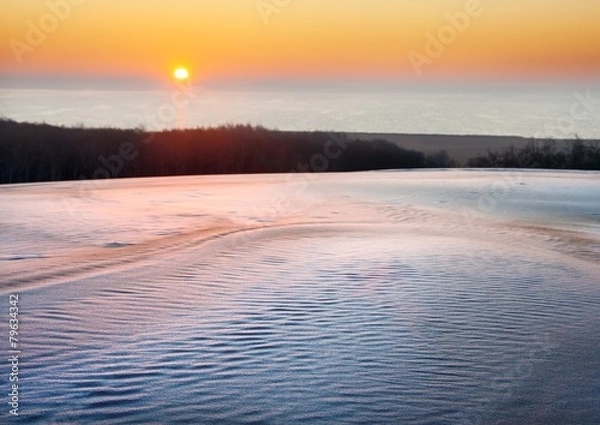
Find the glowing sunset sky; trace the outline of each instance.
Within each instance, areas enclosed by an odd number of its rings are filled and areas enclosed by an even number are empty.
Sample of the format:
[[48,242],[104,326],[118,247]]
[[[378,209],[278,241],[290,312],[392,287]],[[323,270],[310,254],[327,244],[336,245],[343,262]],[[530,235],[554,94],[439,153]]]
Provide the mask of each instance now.
[[[0,2],[1,27],[0,75],[73,75],[116,76],[167,79],[176,66],[187,66],[195,80],[234,79],[378,79],[405,80],[418,78],[415,63],[427,59],[418,66],[422,79],[489,78],[567,78],[596,77],[600,72],[600,1],[590,0],[461,0],[89,0],[29,0]],[[465,28],[450,30],[449,13],[465,16],[467,10],[473,12]],[[432,55],[427,54],[428,33],[438,38],[445,36],[448,43]],[[31,23],[47,32],[34,47],[31,42]]]

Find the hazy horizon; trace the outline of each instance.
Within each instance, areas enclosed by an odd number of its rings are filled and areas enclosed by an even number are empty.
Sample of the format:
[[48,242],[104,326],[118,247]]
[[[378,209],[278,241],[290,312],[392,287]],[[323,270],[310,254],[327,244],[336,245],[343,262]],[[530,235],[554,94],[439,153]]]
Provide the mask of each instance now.
[[165,87],[161,89],[141,89],[135,86],[120,86],[121,90],[99,88],[89,89],[51,87],[43,88],[0,88],[0,112],[3,117],[23,122],[44,122],[50,124],[72,126],[134,128],[143,127],[152,130],[214,126],[229,124],[251,124],[279,130],[308,131],[335,131],[361,133],[380,133],[519,136],[525,137],[571,139],[578,137],[600,140],[600,109],[597,87],[544,85],[480,85],[458,86],[446,84],[430,85],[393,85],[350,86],[341,84],[319,88],[294,85],[277,87],[252,86],[203,88],[190,85]]
[[600,14],[600,3],[591,1],[581,2],[529,0],[527,5],[486,0],[434,0],[427,2],[378,0],[367,3],[355,0],[320,2],[316,0],[286,1],[259,0],[246,2],[227,0],[216,2],[178,0],[165,3],[157,0],[137,1],[32,0],[27,2],[1,2],[0,14],[10,17],[0,31],[3,48],[0,52],[0,78],[18,75],[25,79],[58,76],[72,78],[148,80],[168,84],[172,70],[178,66],[188,67],[193,83],[247,81],[353,81],[360,82],[387,81],[404,83],[438,81],[593,81],[599,78],[600,52],[597,48],[600,32],[596,19]]
[[[488,0],[434,0],[427,2],[378,0],[367,3],[356,0],[320,2],[313,0],[192,1],[177,0],[166,3],[157,0],[137,1],[32,0],[28,2],[1,2],[0,14],[12,17],[0,30],[0,114],[11,119],[58,124],[164,128],[232,123],[261,125],[287,130],[324,130],[409,133],[477,134],[568,137],[600,137],[599,123],[600,52],[597,48],[600,31],[594,16],[600,16],[600,3],[529,0],[526,5]],[[169,120],[149,125],[147,117],[173,107],[179,91],[189,95]],[[176,68],[185,68],[185,82],[174,77]],[[37,97],[27,90],[39,91]]]

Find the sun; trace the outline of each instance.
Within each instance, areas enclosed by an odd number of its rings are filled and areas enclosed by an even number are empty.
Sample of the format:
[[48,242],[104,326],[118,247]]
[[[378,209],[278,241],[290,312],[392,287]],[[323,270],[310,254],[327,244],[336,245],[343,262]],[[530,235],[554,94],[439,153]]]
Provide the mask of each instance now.
[[183,80],[187,80],[189,76],[189,73],[187,69],[182,67],[178,67],[180,68],[175,69],[174,73],[174,77],[178,80],[183,81]]

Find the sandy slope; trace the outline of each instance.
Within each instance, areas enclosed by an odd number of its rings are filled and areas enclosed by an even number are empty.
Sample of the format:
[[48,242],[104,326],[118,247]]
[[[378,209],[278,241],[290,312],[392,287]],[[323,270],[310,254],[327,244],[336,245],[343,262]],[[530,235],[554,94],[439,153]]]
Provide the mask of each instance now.
[[600,300],[600,173],[443,170],[307,175],[209,176],[113,180],[96,187],[77,182],[0,186],[0,276],[3,293],[18,293],[22,358],[23,414],[28,423],[326,423],[515,423],[597,423],[600,419],[597,403],[600,365],[598,332]]
[[500,243],[522,245],[525,250],[557,252],[591,264],[599,259],[600,197],[600,174],[582,172],[463,171],[401,171],[315,175],[209,176],[114,180],[98,184],[73,182],[0,186],[0,223],[3,235],[0,247],[3,287],[34,285],[71,278],[79,273],[100,272],[106,268],[131,263],[222,235],[269,227],[281,227],[302,224],[336,224],[353,223],[400,226],[405,231],[452,235],[480,240],[493,239]]

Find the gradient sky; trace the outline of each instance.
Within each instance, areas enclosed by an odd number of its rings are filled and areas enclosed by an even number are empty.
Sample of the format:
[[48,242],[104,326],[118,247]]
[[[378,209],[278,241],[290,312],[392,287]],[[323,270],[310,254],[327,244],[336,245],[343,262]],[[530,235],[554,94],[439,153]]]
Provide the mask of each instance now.
[[[189,68],[195,81],[234,80],[341,80],[483,79],[530,78],[558,79],[598,78],[600,73],[600,0],[468,0],[480,4],[478,16],[472,17],[466,28],[434,58],[426,53],[427,34],[438,35],[440,30],[449,24],[448,14],[464,13],[466,1],[444,0],[270,0],[44,0],[9,1],[0,1],[0,41],[0,76],[81,76],[168,79],[174,67],[181,65]],[[59,24],[36,47],[27,42],[31,24],[52,29],[53,21]],[[410,53],[428,61],[421,64],[419,77],[409,57]],[[50,17],[50,4],[61,5],[62,19]]]

